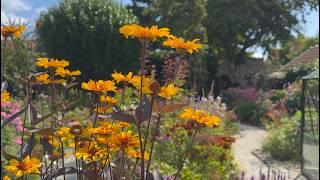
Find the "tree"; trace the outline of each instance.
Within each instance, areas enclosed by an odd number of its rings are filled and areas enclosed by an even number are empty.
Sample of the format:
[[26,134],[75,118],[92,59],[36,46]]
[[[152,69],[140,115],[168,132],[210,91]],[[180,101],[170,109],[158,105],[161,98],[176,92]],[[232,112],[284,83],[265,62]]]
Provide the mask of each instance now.
[[133,41],[127,41],[120,35],[118,30],[121,25],[133,23],[137,21],[135,16],[117,2],[113,0],[63,0],[58,7],[53,7],[46,12],[41,14],[38,22],[39,28],[37,29],[39,44],[45,51],[49,57],[58,58],[64,58],[71,61],[71,65],[74,66],[82,71],[81,80],[96,79],[106,79],[114,70],[126,72],[130,70],[136,70],[138,66],[138,43]]
[[255,46],[261,46],[267,51],[279,43],[283,43],[290,39],[293,31],[300,32],[296,27],[299,22],[297,12],[303,12],[307,6],[309,6],[316,9],[320,2],[313,0],[272,0],[268,1],[262,0],[234,0],[230,1],[222,0],[208,0],[207,11],[208,15],[205,22],[208,34],[208,42],[210,46],[210,53],[216,56],[216,58],[230,62],[233,64],[241,63],[248,54],[248,49]]
[[[203,21],[206,16],[206,0],[191,0],[187,1],[183,0],[152,0],[152,2],[147,10],[145,10],[152,18],[153,23],[158,25],[161,27],[169,27],[172,34],[182,37],[189,40],[198,38],[201,39],[201,43],[205,44],[207,39],[206,30],[203,24]],[[200,91],[200,88],[206,86],[207,77],[208,73],[205,59],[206,55],[206,50],[202,50],[201,52],[189,59],[189,68],[190,68],[188,81],[187,82],[187,87]]]

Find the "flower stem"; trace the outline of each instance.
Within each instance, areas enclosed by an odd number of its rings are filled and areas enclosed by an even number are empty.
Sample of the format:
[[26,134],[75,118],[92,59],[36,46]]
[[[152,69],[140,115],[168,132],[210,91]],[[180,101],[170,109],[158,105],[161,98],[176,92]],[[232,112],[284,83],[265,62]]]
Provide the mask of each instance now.
[[178,168],[178,170],[173,180],[175,180],[178,176],[180,172],[183,168],[183,166],[188,154],[191,150],[193,144],[197,133],[199,129],[199,125],[197,122],[197,126],[195,132],[193,136],[190,144],[181,163]]
[[161,117],[161,113],[158,113],[158,118],[155,130],[154,130],[151,142],[150,156],[149,159],[146,172],[146,180],[150,179],[149,178],[149,171],[152,157],[153,149],[155,141],[156,135],[159,129],[160,125]]

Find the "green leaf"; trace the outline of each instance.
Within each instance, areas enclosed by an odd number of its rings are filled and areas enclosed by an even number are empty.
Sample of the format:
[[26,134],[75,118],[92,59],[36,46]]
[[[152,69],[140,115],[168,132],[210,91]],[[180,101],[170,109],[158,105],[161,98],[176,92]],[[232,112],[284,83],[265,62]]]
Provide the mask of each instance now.
[[6,152],[5,148],[2,148],[1,153],[2,156],[8,161],[13,160],[11,159],[15,159],[19,161],[21,160],[21,159],[15,156],[11,155]]

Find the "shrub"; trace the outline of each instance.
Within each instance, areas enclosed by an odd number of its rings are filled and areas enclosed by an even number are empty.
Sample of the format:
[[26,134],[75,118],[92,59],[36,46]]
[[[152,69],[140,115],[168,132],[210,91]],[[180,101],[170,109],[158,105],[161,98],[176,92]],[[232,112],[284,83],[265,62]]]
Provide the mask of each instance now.
[[248,103],[243,103],[238,105],[235,110],[236,115],[237,115],[241,122],[244,122],[256,125],[260,125],[260,121],[263,116],[265,112],[265,110],[255,102],[246,102]]
[[301,113],[297,112],[294,117],[293,116],[291,120],[287,118],[281,119],[280,124],[279,126],[274,124],[267,128],[269,129],[268,134],[263,143],[262,149],[269,154],[275,159],[283,161],[292,160],[298,160],[299,158],[299,150],[300,134],[299,136],[300,125],[299,121],[301,120]]
[[124,7],[114,0],[83,0],[79,1],[75,0],[63,0],[58,7],[50,8],[47,12],[40,15],[37,32],[39,36],[38,41],[40,46],[49,56],[57,58],[70,60],[73,66],[78,68],[82,73],[80,79],[86,82],[89,78],[94,79],[101,79],[110,77],[110,75],[115,70],[123,72],[134,71],[138,70],[138,44],[132,41],[127,41],[118,33],[120,25],[129,24],[136,22],[136,18]]

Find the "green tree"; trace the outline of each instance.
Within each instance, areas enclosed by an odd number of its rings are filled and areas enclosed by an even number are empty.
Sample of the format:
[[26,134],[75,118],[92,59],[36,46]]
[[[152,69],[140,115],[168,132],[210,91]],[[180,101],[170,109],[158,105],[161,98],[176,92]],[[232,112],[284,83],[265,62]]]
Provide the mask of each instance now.
[[136,17],[114,0],[62,0],[58,7],[49,8],[48,12],[40,14],[39,23],[39,27],[37,30],[39,38],[39,44],[47,53],[49,57],[60,58],[64,58],[71,61],[71,65],[82,71],[81,80],[96,79],[104,79],[109,77],[114,70],[126,72],[130,70],[135,70],[138,66],[138,43],[126,40],[120,35],[118,30],[121,25],[133,23],[137,21]]
[[[169,27],[172,34],[182,37],[189,40],[197,38],[201,39],[201,43],[205,44],[207,40],[206,29],[203,24],[206,16],[206,0],[191,0],[187,1],[183,0],[152,0],[152,2],[148,8],[144,11],[151,16],[154,24],[157,24],[161,27]],[[206,50],[202,50],[201,52],[189,59],[190,70],[189,79],[187,82],[187,87],[200,91],[202,87],[205,87],[208,75],[207,68],[206,55]]]
[[215,58],[237,64],[243,62],[248,53],[248,49],[258,45],[268,51],[277,44],[287,42],[290,38],[293,31],[299,32],[297,26],[299,23],[299,12],[304,12],[306,7],[317,8],[320,2],[313,0],[273,0],[269,1],[261,0],[234,0],[230,1],[222,0],[208,0],[207,11],[208,15],[205,22],[208,34],[208,40],[210,47],[210,53],[217,57]]

